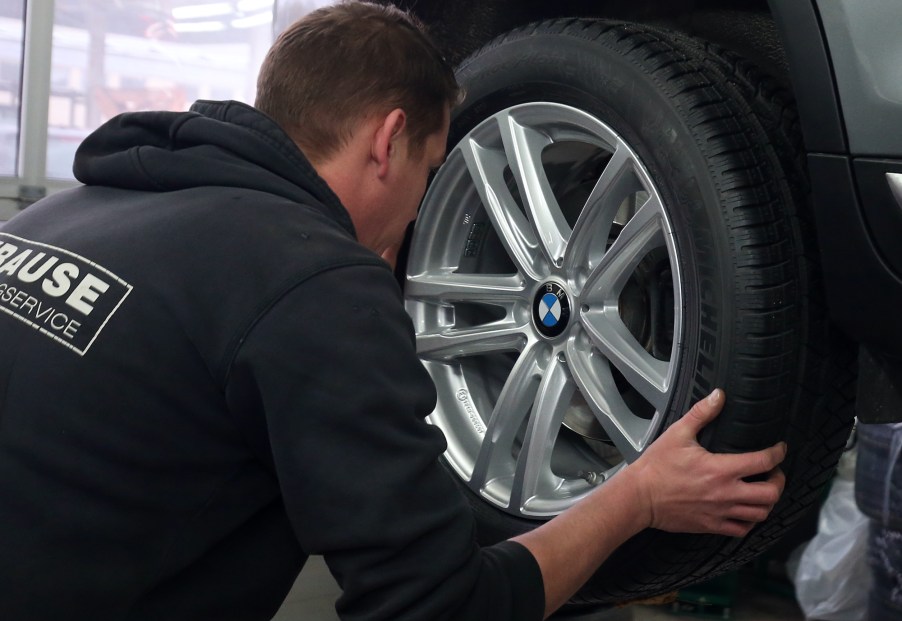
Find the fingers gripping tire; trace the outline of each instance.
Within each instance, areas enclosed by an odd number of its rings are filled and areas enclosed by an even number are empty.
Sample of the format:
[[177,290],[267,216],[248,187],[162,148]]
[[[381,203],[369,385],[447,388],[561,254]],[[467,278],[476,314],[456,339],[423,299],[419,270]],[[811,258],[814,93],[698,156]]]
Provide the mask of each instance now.
[[589,20],[562,20],[542,23],[504,35],[467,59],[458,72],[467,97],[453,116],[448,159],[429,188],[410,244],[404,289],[422,357],[437,386],[440,400],[432,419],[448,436],[447,464],[471,501],[484,544],[511,537],[567,508],[631,460],[696,401],[718,385],[727,389],[727,407],[700,439],[710,450],[730,452],[756,449],[788,439],[787,492],[768,521],[743,540],[646,531],[618,550],[574,601],[600,603],[651,597],[742,564],[770,545],[817,500],[841,453],[852,419],[843,344],[830,333],[821,300],[815,243],[805,207],[804,173],[793,109],[774,83],[730,53],[678,35],[641,26]]

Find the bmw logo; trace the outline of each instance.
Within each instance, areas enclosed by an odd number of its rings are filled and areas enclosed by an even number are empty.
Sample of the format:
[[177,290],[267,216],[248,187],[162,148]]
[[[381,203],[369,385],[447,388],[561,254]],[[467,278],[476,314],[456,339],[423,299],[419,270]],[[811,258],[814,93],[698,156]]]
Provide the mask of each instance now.
[[554,282],[547,282],[540,286],[535,296],[533,304],[533,318],[536,326],[540,333],[547,337],[555,337],[561,334],[566,328],[569,322],[570,314],[570,303],[564,288]]

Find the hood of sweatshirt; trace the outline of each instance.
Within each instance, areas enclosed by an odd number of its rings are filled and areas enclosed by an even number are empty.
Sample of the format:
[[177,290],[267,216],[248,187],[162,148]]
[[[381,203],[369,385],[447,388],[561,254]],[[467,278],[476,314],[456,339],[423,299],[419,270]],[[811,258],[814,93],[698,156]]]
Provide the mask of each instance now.
[[154,192],[165,192],[208,186],[235,187],[271,193],[296,202],[309,204],[311,198],[324,205],[333,217],[353,234],[354,230],[348,213],[337,197],[286,133],[271,119],[251,106],[235,101],[197,101],[187,113],[162,111],[125,113],[111,119],[86,138],[76,152],[74,166],[75,178],[85,184]]

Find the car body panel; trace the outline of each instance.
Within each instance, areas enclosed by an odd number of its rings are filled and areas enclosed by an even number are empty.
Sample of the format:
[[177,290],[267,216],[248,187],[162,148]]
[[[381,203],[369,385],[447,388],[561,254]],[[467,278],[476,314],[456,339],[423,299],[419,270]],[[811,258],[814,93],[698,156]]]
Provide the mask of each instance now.
[[902,3],[897,0],[818,0],[818,9],[830,54],[849,144],[849,151],[856,156],[899,156],[902,152],[902,35]]

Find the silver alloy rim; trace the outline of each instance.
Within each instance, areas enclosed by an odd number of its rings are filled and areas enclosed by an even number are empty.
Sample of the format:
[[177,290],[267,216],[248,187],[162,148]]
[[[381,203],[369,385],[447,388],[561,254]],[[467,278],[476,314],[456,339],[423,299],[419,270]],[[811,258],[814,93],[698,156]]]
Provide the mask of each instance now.
[[610,127],[590,114],[562,104],[536,102],[505,109],[478,125],[453,148],[427,191],[413,235],[405,287],[406,305],[415,325],[418,352],[438,389],[438,404],[429,421],[443,429],[448,441],[446,460],[459,477],[476,493],[500,509],[519,517],[544,518],[560,513],[641,454],[656,435],[672,395],[681,330],[682,289],[671,224],[657,189],[634,151]]

